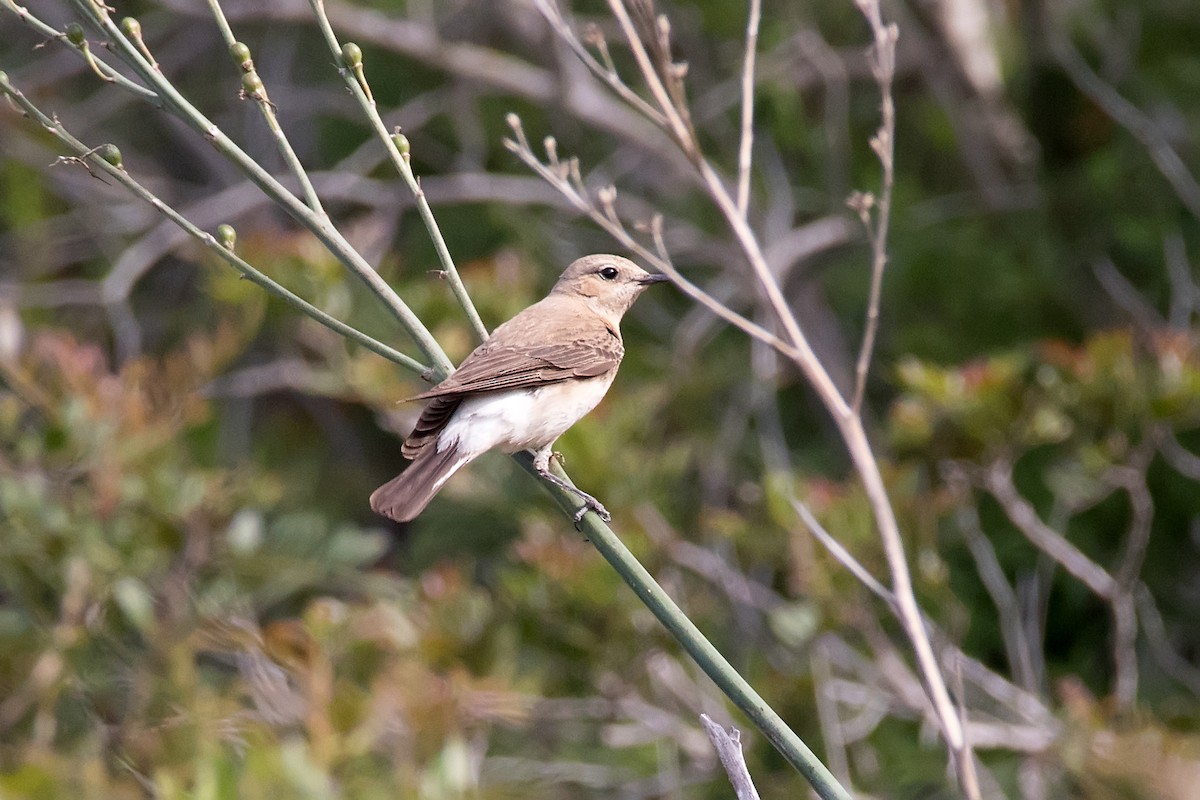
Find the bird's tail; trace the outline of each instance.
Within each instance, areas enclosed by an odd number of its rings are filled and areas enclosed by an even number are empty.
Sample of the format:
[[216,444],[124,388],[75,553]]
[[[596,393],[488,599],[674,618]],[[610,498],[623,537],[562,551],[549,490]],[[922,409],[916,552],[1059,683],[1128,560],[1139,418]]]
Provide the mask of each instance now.
[[455,445],[439,451],[435,443],[422,450],[415,460],[400,474],[374,491],[370,497],[370,504],[373,510],[398,522],[407,522],[418,516],[440,489],[453,474],[472,459],[471,454],[461,452]]

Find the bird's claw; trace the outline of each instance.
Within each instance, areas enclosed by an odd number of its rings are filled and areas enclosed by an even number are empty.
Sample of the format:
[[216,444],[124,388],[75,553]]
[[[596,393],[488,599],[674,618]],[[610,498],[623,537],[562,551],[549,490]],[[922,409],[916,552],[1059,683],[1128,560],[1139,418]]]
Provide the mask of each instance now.
[[595,512],[605,523],[611,522],[612,516],[601,503],[593,498],[588,497],[580,508],[573,514],[574,525],[577,530],[581,530],[580,525],[583,518],[589,511]]

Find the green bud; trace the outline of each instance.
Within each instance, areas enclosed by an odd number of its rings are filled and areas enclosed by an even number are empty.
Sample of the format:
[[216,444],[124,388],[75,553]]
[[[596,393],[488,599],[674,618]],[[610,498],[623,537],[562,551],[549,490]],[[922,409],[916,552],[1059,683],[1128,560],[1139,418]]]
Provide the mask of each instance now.
[[264,90],[264,85],[261,79],[254,70],[250,70],[242,76],[242,86],[243,90],[247,95],[254,96],[259,94]]
[[217,227],[216,234],[219,244],[226,249],[232,251],[235,245],[237,236],[235,228],[228,224],[222,224]]
[[66,29],[66,35],[69,41],[77,47],[82,45],[85,40],[84,30],[80,24],[76,22],[71,22]]
[[121,153],[118,147],[113,144],[109,143],[100,146],[96,151],[96,154],[109,164],[119,169],[123,169],[123,161]]
[[398,150],[403,155],[407,155],[410,151],[410,142],[404,134],[400,133],[395,133],[391,138]]
[[253,69],[253,64],[249,47],[245,44],[241,42],[235,42],[230,48],[230,53],[235,63],[247,72]]
[[341,55],[344,66],[354,68],[362,65],[362,52],[359,46],[351,42],[346,42],[341,49]]
[[124,17],[120,23],[120,27],[123,33],[128,37],[132,39],[140,39],[142,34],[140,23],[136,18],[130,17]]

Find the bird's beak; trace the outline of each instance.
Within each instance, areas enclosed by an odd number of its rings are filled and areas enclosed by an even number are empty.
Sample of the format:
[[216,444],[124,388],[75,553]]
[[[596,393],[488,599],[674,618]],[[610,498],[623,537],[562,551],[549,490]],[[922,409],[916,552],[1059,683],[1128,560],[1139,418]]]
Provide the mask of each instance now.
[[660,273],[653,273],[637,279],[637,283],[644,286],[649,286],[658,283],[669,282],[670,278],[666,274]]

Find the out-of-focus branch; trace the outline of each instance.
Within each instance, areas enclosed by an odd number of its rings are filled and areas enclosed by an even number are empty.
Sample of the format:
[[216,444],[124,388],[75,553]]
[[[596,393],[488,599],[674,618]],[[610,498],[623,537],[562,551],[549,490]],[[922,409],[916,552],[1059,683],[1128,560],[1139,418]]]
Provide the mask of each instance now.
[[761,14],[761,0],[750,0],[742,76],[741,128],[738,161],[738,174],[737,207],[742,216],[746,216],[748,211],[752,160],[755,75],[755,63]]
[[1031,503],[1021,495],[1014,484],[1011,464],[1001,459],[983,471],[979,479],[997,501],[1010,521],[1034,546],[1047,555],[1109,605],[1113,619],[1112,655],[1114,667],[1113,694],[1120,708],[1128,708],[1136,701],[1138,674],[1136,644],[1138,632],[1137,591],[1140,584],[1139,576],[1151,533],[1154,507],[1145,475],[1158,444],[1148,437],[1134,450],[1129,463],[1111,468],[1103,478],[1108,491],[1122,489],[1129,495],[1131,509],[1129,525],[1122,548],[1122,555],[1115,570],[1106,570],[1069,542],[1063,535],[1041,520]]
[[962,468],[954,464],[946,464],[942,471],[943,477],[958,497],[957,523],[977,570],[999,616],[1000,627],[1010,667],[1019,685],[1031,692],[1037,692],[1039,671],[1034,664],[1036,648],[1030,641],[1016,593],[1005,576],[995,549],[984,532],[968,479]]
[[1160,127],[1147,115],[1127,100],[1113,87],[1106,83],[1090,66],[1064,33],[1049,26],[1048,40],[1052,54],[1079,90],[1085,94],[1119,125],[1124,128],[1147,149],[1152,161],[1180,200],[1193,216],[1200,220],[1200,185]]
[[983,484],[998,502],[1012,524],[1033,544],[1086,586],[1099,597],[1106,600],[1112,597],[1115,583],[1111,575],[1042,520],[1033,506],[1018,491],[1013,481],[1012,464],[1001,460],[988,467],[981,475]]
[[[1048,728],[1053,724],[1053,716],[1033,691],[1016,685],[968,656],[959,648],[937,632],[933,621],[923,616],[922,621],[928,631],[939,638],[942,662],[960,666],[968,678],[1006,707],[1012,708],[1037,727]],[[808,529],[827,550],[835,558],[898,617],[899,610],[894,593],[885,587],[826,530],[807,507],[797,499],[792,499],[792,504]]]
[[845,736],[836,698],[832,690],[833,679],[827,652],[827,637],[823,636],[814,643],[810,660],[813,677],[813,688],[816,701],[818,720],[820,724],[825,748],[825,757],[832,771],[846,787],[851,787],[849,760],[847,752],[847,740]]
[[870,195],[855,192],[850,201],[851,207],[859,214],[867,231],[872,251],[872,267],[864,333],[856,365],[856,377],[851,407],[854,414],[860,414],[879,323],[882,281],[887,261],[887,238],[889,229],[894,181],[895,108],[892,89],[895,73],[895,54],[898,31],[896,24],[883,24],[879,0],[855,0],[871,27],[874,43],[870,58],[871,71],[881,97],[881,125],[870,141],[871,148],[879,160],[882,172],[880,193],[877,199]]
[[547,158],[545,163],[534,153],[518,116],[511,114],[508,121],[515,138],[505,140],[506,147],[571,202],[574,207],[588,216],[622,244],[656,269],[671,277],[676,286],[688,296],[722,319],[754,338],[758,339],[789,355],[796,353],[788,344],[761,326],[737,313],[683,276],[674,265],[661,239],[661,220],[656,217],[642,224],[655,238],[656,250],[652,251],[634,237],[625,226],[616,210],[617,193],[615,187],[603,187],[594,197],[584,182],[577,158],[562,160],[552,136],[545,139]]
[[741,745],[740,731],[735,727],[727,729],[715,722],[706,714],[700,714],[700,720],[707,733],[734,788],[737,800],[759,800],[759,796],[748,770]]

